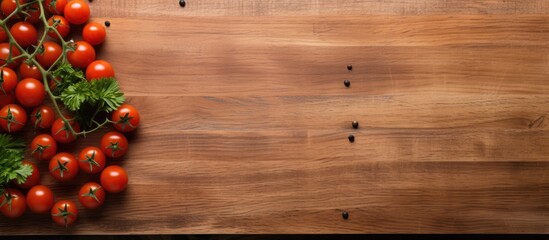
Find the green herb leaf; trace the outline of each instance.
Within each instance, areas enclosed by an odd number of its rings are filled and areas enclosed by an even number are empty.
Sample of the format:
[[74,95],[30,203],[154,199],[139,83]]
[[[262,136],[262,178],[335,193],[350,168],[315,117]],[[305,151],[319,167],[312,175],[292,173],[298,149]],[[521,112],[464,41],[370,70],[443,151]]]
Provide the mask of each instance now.
[[81,105],[85,102],[92,104],[94,104],[97,99],[97,94],[95,90],[90,83],[85,80],[68,86],[61,94],[60,97],[65,106],[70,110],[73,111],[80,109]]
[[61,93],[71,85],[82,81],[86,81],[85,75],[81,70],[73,68],[69,63],[64,62],[57,67],[55,71],[52,72],[53,79],[55,79],[55,84],[56,86],[53,92],[55,95],[59,95]]
[[91,82],[92,88],[97,92],[97,107],[102,111],[107,112],[111,112],[115,110],[124,103],[125,99],[123,93],[120,88],[117,82],[114,78],[102,78]]
[[18,183],[22,183],[26,180],[28,176],[32,174],[32,167],[27,165],[23,165],[22,161],[24,157],[24,152],[25,146],[24,142],[15,139],[10,135],[4,134],[0,134],[0,192],[2,192],[5,185],[11,181],[15,179]]

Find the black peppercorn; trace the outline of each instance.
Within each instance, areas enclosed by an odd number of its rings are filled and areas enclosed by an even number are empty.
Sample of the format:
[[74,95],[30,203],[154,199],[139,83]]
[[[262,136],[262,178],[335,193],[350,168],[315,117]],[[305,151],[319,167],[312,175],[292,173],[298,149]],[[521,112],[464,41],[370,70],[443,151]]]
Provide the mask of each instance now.
[[352,66],[350,63],[348,66],[347,64],[347,68],[350,72],[351,71],[353,67]]
[[90,3],[94,1],[92,0],[88,0]]
[[179,0],[179,4],[181,7],[185,7],[186,5],[186,0]]
[[109,27],[110,25],[110,21],[106,20],[108,21],[104,21],[106,22],[104,23],[106,27]]
[[352,123],[352,127],[355,129],[356,129],[360,126],[359,125],[358,121],[353,121]]
[[342,214],[343,219],[348,219],[349,217],[349,213],[347,211],[343,211]]
[[355,140],[355,136],[353,135],[349,135],[348,138],[348,139],[352,144]]
[[350,82],[349,80],[344,80],[344,85],[347,87],[349,87],[351,83]]

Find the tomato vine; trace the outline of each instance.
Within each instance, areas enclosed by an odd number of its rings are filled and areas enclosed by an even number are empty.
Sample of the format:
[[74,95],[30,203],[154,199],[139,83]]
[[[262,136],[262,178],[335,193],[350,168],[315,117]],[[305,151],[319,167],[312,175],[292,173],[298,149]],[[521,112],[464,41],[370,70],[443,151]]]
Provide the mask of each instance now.
[[[48,23],[43,0],[34,0],[24,3],[16,0],[16,9],[0,21],[0,25],[7,36],[9,43],[9,53],[7,59],[2,59],[4,63],[0,67],[7,67],[12,63],[23,60],[28,65],[37,67],[40,73],[46,94],[50,99],[56,115],[62,120],[65,130],[75,137],[84,136],[97,130],[110,123],[116,123],[105,117],[101,122],[94,119],[102,112],[111,112],[117,109],[125,100],[123,94],[120,90],[118,84],[114,78],[104,78],[91,81],[87,81],[82,71],[73,67],[68,60],[68,55],[74,52],[78,48],[78,44],[71,40],[65,40],[63,35],[57,29],[61,21],[52,17],[53,24]],[[8,27],[8,22],[17,16],[30,16],[30,6],[37,6],[40,13],[38,19],[45,26],[36,45],[25,48],[18,43]],[[43,66],[36,58],[44,52],[44,46],[48,33],[54,33],[61,46],[61,53],[53,63],[48,67]],[[84,129],[80,131],[71,123],[78,121],[82,124]],[[14,48],[18,50],[19,54],[13,54]],[[70,110],[70,114],[65,114],[64,109]]]

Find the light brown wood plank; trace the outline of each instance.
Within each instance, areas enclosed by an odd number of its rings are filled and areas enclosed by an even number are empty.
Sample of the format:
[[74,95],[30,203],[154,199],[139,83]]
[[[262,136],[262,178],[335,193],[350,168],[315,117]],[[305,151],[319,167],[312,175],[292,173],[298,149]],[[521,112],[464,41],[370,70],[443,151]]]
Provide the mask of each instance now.
[[[131,19],[111,19],[112,25],[109,31],[112,37],[103,49],[109,55],[101,57],[113,62],[122,85],[128,95],[209,95],[237,96],[250,95],[292,95],[391,94],[433,94],[441,92],[498,94],[505,93],[524,93],[547,94],[549,26],[547,17],[535,16],[514,17],[504,16],[442,16],[436,17],[411,16],[403,18],[397,17],[250,18],[182,18],[179,22],[154,18],[145,20]],[[345,89],[342,82],[346,79],[351,79],[351,89]],[[349,73],[346,69],[348,63],[354,64],[353,72]],[[132,29],[140,29],[138,34]]]
[[157,0],[153,1],[143,0],[130,0],[126,1],[103,1],[90,4],[94,15],[111,17],[156,16],[174,17],[179,16],[320,16],[341,16],[352,15],[356,16],[375,15],[420,15],[453,14],[475,15],[496,14],[507,14],[511,15],[524,14],[549,14],[549,3],[542,0],[472,0],[468,1],[452,0],[447,1],[435,0],[416,0],[412,1],[392,0],[377,1],[373,0],[303,0],[299,1],[285,0],[272,1],[256,0],[187,0],[186,8],[179,8],[178,1],[170,0]]
[[480,131],[484,129],[513,130],[546,129],[545,117],[549,112],[549,100],[545,95],[497,94],[488,95],[478,94],[439,94],[433,93],[421,95],[381,95],[299,96],[265,97],[260,96],[238,97],[177,97],[173,96],[167,97],[154,96],[146,97],[132,97],[128,102],[141,106],[144,112],[143,118],[149,123],[144,128],[164,130],[197,130],[265,131],[292,130],[296,131],[323,130],[352,131],[352,121],[358,120],[361,128],[366,134],[373,129],[407,129],[411,130],[428,129],[445,129],[449,131],[463,129]]
[[[17,233],[36,234],[45,232],[60,233],[81,233],[101,230],[100,234],[126,232],[156,233],[160,228],[165,233],[178,233],[184,231],[211,233],[227,232],[244,233],[285,233],[308,232],[323,233],[346,232],[411,232],[482,232],[540,232],[548,219],[546,202],[549,196],[546,192],[549,186],[546,176],[549,164],[537,162],[467,163],[463,162],[443,163],[374,163],[367,161],[338,161],[320,168],[312,168],[313,162],[307,167],[290,165],[285,162],[269,164],[272,168],[265,169],[260,165],[246,164],[239,166],[229,162],[212,164],[220,168],[205,168],[195,176],[172,176],[176,179],[164,178],[161,183],[154,182],[158,175],[165,175],[165,169],[154,169],[127,161],[126,165],[133,169],[151,173],[146,179],[134,180],[127,191],[121,195],[108,195],[108,202],[101,211],[94,212],[83,210],[79,225],[67,230],[43,223],[48,221],[48,217],[28,214],[22,219],[35,227],[29,229],[13,228]],[[74,199],[73,192],[78,186],[55,187],[56,192]],[[341,218],[341,210],[350,211],[350,219],[346,221]],[[4,226],[18,226],[3,217],[0,222]],[[231,169],[241,174],[231,174]],[[140,196],[136,200],[130,196]]]

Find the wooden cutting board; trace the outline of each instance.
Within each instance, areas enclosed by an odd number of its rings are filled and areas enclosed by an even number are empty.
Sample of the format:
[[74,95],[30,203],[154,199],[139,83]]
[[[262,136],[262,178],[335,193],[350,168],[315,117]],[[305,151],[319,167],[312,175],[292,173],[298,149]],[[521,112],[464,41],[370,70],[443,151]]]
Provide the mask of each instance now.
[[[99,58],[112,62],[118,79],[130,102],[141,110],[142,126],[130,139],[130,151],[124,160],[110,162],[127,168],[131,182],[125,193],[109,195],[105,206],[95,211],[82,210],[77,225],[66,229],[55,226],[48,215],[27,214],[17,221],[0,217],[0,234],[132,234],[243,233],[546,233],[549,229],[549,136],[546,118],[549,112],[549,2],[536,0],[476,0],[468,1],[410,0],[362,1],[340,0],[189,0],[183,9],[176,0],[95,0],[90,4],[94,21],[110,20],[107,41],[101,48]],[[58,198],[75,199],[80,183],[98,178],[81,175],[78,183],[58,184],[46,173],[46,163],[41,163],[43,183],[53,186]],[[62,150],[76,153],[88,144],[97,145],[101,134],[96,134]],[[359,121],[359,129],[353,129],[351,121]],[[350,213],[347,220],[342,218],[342,211]],[[348,139],[349,134],[356,136],[353,144]],[[347,79],[351,83],[349,89],[342,83]]]

